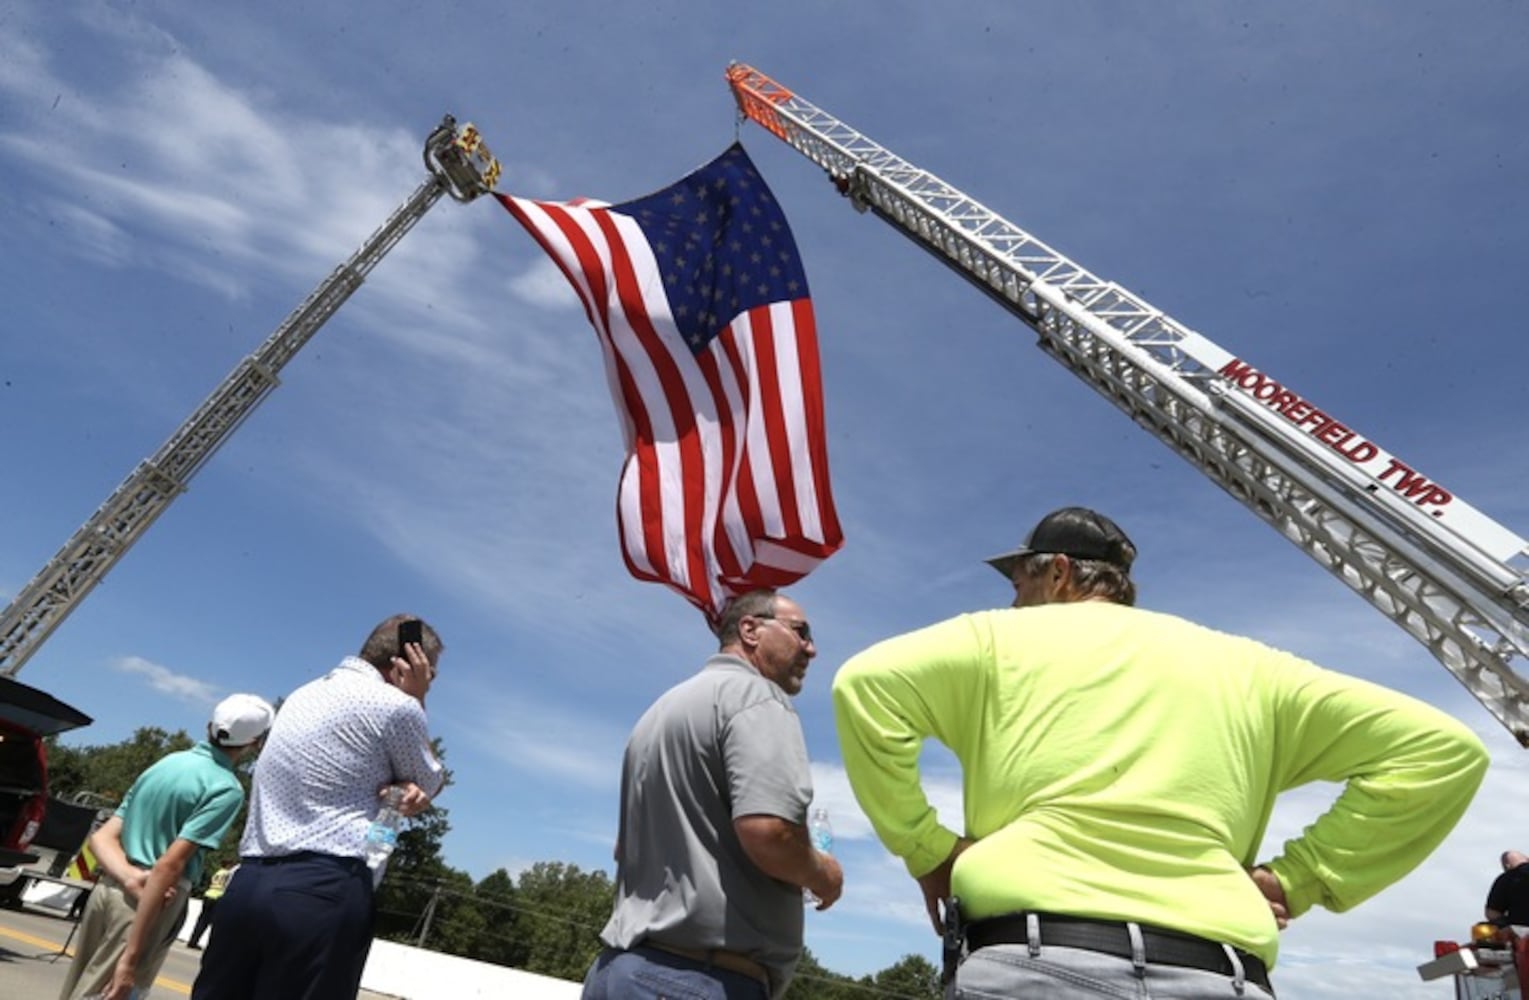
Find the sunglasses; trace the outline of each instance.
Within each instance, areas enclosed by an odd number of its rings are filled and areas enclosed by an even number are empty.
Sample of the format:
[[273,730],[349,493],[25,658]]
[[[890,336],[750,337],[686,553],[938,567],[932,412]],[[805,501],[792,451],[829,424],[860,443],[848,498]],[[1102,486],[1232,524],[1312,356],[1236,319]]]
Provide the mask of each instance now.
[[757,615],[752,616],[761,620],[774,621],[784,626],[793,632],[801,642],[808,643],[813,641],[811,626],[806,620],[781,619],[771,615]]

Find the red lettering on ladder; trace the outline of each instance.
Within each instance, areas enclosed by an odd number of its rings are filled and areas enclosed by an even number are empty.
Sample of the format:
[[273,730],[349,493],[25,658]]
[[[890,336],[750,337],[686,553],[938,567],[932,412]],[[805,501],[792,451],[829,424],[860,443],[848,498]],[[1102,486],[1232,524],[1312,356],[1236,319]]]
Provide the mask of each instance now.
[[1219,369],[1218,373],[1230,381],[1236,382],[1240,380],[1244,374],[1252,370],[1249,364],[1239,359],[1234,358]]
[[1395,472],[1397,480],[1393,485],[1394,490],[1410,499],[1418,506],[1433,505],[1443,505],[1453,499],[1450,492],[1438,486],[1393,457],[1387,468],[1378,478],[1383,482]]
[[[1217,375],[1252,399],[1277,414],[1315,441],[1355,465],[1362,466],[1381,454],[1379,448],[1336,419],[1241,359],[1231,358],[1217,370]],[[1393,478],[1390,487],[1419,507],[1443,507],[1453,500],[1452,494],[1398,460],[1387,456],[1389,465],[1377,478],[1381,483]],[[1436,508],[1431,513],[1437,517],[1444,513]]]
[[1355,432],[1295,393],[1243,361],[1235,358],[1222,365],[1217,374],[1275,412],[1319,442],[1355,464],[1363,464],[1378,453],[1376,446],[1361,438]]

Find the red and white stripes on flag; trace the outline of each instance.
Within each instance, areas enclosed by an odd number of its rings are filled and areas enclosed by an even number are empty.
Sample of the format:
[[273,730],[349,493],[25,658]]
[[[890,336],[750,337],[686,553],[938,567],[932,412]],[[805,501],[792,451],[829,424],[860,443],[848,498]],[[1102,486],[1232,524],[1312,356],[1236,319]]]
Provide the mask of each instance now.
[[552,203],[497,196],[558,265],[578,294],[601,344],[628,451],[620,479],[616,514],[623,555],[633,576],[671,585],[714,620],[729,598],[757,587],[784,587],[803,577],[843,544],[831,496],[815,323],[803,271],[783,215],[740,146],[735,144],[721,157],[661,192],[615,206],[587,201]]

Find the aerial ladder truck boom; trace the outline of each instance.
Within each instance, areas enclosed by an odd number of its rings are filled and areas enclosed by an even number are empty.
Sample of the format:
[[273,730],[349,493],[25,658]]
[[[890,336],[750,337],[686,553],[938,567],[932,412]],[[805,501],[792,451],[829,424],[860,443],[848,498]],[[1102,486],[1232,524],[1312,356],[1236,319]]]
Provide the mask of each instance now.
[[37,649],[188,485],[192,477],[278,384],[280,371],[365,280],[370,272],[444,194],[464,203],[494,188],[501,170],[472,124],[457,125],[449,114],[426,140],[423,156],[428,177],[357,251],[316,288],[253,353],[242,361],[155,453],[136,468],[0,614],[0,675],[14,676]]
[[1524,746],[1529,747],[1529,683],[1513,669],[1512,660],[1529,656],[1529,543],[1289,388],[1116,284],[1101,279],[939,178],[914,166],[749,66],[734,63],[726,73],[741,112],[817,164],[861,212],[869,209],[1002,305],[1037,333],[1041,347],[1422,643]]

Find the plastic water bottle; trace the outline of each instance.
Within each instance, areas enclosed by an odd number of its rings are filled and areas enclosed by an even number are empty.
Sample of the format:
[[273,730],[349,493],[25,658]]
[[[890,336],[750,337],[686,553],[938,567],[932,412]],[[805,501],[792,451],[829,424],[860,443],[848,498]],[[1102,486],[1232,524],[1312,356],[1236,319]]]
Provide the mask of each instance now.
[[[827,809],[823,807],[815,807],[810,812],[808,824],[809,839],[813,847],[819,852],[832,854],[833,832]],[[803,888],[803,899],[805,904],[816,904],[821,900],[809,889]]]
[[399,830],[403,817],[399,809],[403,792],[402,787],[394,786],[389,788],[377,815],[368,829],[365,839],[365,860],[373,874],[374,884],[380,882],[388,859],[396,847]]

